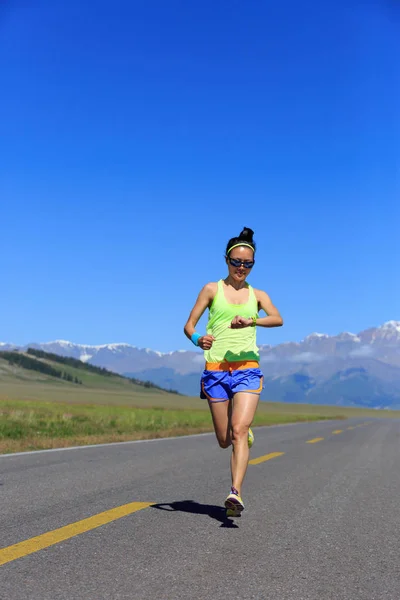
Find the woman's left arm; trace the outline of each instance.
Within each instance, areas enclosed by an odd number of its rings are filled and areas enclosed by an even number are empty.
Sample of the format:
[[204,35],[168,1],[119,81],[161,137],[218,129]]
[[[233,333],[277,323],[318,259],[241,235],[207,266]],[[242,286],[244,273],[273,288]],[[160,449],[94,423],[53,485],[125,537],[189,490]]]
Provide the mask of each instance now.
[[263,327],[277,327],[283,325],[283,320],[277,308],[273,304],[268,294],[260,290],[254,290],[259,307],[266,312],[267,316],[258,318],[248,318],[237,315],[232,321],[229,327],[236,329],[257,325]]
[[270,298],[266,292],[259,290],[255,290],[256,298],[261,309],[268,315],[265,317],[256,318],[255,325],[263,327],[277,327],[283,325],[283,320],[278,309],[276,307],[272,302]]

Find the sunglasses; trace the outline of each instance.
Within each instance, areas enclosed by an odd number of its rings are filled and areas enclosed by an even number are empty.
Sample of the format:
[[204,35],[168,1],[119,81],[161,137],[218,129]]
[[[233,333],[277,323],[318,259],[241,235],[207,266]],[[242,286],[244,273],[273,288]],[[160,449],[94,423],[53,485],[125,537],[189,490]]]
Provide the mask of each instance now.
[[242,266],[247,269],[251,269],[254,265],[256,261],[251,261],[247,260],[243,261],[241,259],[229,258],[228,259],[229,263],[234,267],[238,267]]

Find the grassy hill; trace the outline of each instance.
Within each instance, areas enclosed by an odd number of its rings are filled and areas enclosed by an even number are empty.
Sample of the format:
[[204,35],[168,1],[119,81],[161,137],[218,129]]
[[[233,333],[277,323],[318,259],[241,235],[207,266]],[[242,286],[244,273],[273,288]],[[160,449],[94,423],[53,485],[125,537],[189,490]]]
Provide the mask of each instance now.
[[24,384],[33,390],[50,388],[58,391],[61,396],[73,389],[75,394],[86,396],[90,391],[99,390],[110,394],[124,392],[130,395],[158,396],[169,397],[178,395],[174,390],[166,390],[150,382],[125,377],[111,372],[105,369],[86,364],[77,360],[30,349],[26,352],[0,352],[0,397],[15,387],[23,388]]

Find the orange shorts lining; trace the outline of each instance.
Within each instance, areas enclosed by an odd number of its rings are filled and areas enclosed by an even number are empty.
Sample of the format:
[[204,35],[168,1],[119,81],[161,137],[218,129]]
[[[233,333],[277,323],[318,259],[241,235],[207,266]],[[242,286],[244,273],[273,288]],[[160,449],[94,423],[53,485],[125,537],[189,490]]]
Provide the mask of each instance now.
[[228,371],[248,369],[259,368],[259,363],[256,361],[236,361],[232,362],[225,361],[221,362],[215,363],[206,362],[205,370],[212,371]]
[[[260,385],[258,389],[256,390],[248,390],[242,391],[245,393],[249,393],[260,394],[262,390],[263,386],[263,383],[264,377],[261,377],[260,381]],[[240,393],[242,392],[238,392],[236,393]]]

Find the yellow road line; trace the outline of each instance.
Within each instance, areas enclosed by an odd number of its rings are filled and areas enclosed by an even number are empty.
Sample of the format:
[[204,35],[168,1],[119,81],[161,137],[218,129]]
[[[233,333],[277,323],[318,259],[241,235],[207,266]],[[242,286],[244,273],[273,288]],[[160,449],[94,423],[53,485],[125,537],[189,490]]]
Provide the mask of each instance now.
[[339,434],[343,432],[343,430],[342,430],[338,429],[340,430],[335,430],[331,433],[335,434]]
[[53,545],[101,526],[115,520],[150,506],[155,503],[145,502],[132,502],[97,514],[93,516],[40,535],[16,544],[0,549],[0,565],[7,563]]
[[255,465],[259,464],[263,462],[282,455],[286,453],[283,452],[273,452],[266,455],[253,459],[249,461],[249,464]]
[[325,439],[322,437],[318,437],[320,438],[315,438],[307,441],[306,443],[316,443]]
[[355,427],[354,426],[350,426],[346,429],[351,430],[355,429]]

